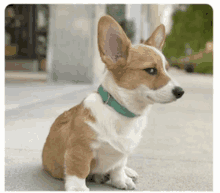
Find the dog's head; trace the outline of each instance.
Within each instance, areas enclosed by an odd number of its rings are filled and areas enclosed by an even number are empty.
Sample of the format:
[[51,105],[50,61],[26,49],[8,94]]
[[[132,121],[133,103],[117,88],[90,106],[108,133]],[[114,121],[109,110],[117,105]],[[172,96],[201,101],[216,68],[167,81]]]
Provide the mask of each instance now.
[[111,72],[115,82],[118,86],[128,91],[135,91],[138,96],[137,97],[145,100],[149,103],[166,103],[174,101],[182,96],[185,91],[175,83],[168,74],[166,68],[170,65],[161,51],[165,41],[165,29],[164,25],[158,26],[149,39],[142,44],[132,45],[130,41],[121,27],[111,16],[103,16],[100,20],[98,26],[98,45],[101,58],[110,72]]

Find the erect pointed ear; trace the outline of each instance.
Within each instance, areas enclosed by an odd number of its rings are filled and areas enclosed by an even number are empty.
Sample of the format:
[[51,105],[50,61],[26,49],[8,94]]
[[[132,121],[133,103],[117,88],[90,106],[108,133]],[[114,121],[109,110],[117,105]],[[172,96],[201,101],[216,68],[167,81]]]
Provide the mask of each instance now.
[[160,50],[162,50],[165,40],[166,35],[165,32],[165,27],[162,23],[161,25],[159,25],[148,40],[146,40],[144,44],[149,45],[155,47]]
[[112,17],[108,16],[104,16],[100,18],[98,25],[98,44],[100,55],[101,57],[103,62],[110,68],[114,66],[113,64],[117,63],[120,58],[127,60],[128,56],[129,50],[131,43],[122,28]]

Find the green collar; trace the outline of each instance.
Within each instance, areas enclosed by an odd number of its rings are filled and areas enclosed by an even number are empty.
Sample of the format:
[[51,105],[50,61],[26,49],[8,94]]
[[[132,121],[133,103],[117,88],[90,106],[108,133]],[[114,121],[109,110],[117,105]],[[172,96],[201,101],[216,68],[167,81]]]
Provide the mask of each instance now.
[[102,98],[103,102],[106,104],[107,104],[113,108],[119,113],[127,117],[134,117],[139,116],[131,112],[126,108],[121,105],[115,100],[111,94],[104,90],[104,88],[100,85],[98,89],[98,92]]

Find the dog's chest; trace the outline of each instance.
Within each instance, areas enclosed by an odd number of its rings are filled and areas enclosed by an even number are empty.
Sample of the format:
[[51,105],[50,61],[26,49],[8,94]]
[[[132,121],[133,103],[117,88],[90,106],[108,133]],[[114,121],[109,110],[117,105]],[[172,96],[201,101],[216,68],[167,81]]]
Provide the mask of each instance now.
[[[141,133],[140,128],[136,127],[135,123],[122,129],[123,125],[116,121],[117,122],[109,124],[103,125],[102,123],[95,125],[91,126],[94,130],[99,131],[97,137],[97,141],[91,144],[92,149],[93,147],[94,157],[96,160],[97,165],[93,172],[98,173],[103,173],[107,172],[118,165],[122,164],[122,162],[126,160],[127,156],[128,157],[138,144],[141,138]],[[130,132],[126,132],[126,128],[128,131]]]
[[[107,105],[103,104],[102,100],[98,94],[92,93],[85,99],[84,103],[85,107],[90,109],[92,113],[96,120],[96,123],[87,122],[91,129],[95,131],[97,135],[97,141],[90,145],[93,148],[95,157],[99,160],[99,163],[104,160],[112,164],[121,160],[124,156],[128,156],[134,149],[138,144],[141,138],[142,130],[146,127],[147,121],[146,116],[135,118],[129,118],[119,114],[112,109]],[[106,166],[109,164],[102,164]]]
[[103,124],[98,125],[98,123],[95,127],[93,124],[92,129],[98,131],[97,134],[97,141],[95,141],[93,146],[100,147],[95,149],[97,149],[104,152],[112,152],[116,153],[116,151],[121,153],[124,154],[130,154],[138,144],[141,138],[141,132],[135,126],[135,125],[126,126],[122,127],[120,123],[116,123],[111,125],[111,124],[103,126]]

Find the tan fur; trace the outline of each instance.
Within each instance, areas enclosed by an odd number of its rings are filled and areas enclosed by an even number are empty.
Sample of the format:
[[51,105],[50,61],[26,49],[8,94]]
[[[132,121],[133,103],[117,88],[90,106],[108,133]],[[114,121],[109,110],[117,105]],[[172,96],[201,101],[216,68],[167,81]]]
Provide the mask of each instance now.
[[[165,73],[164,71],[162,62],[160,57],[152,50],[146,47],[143,47],[139,46],[136,48],[131,48],[129,53],[131,58],[131,59],[126,66],[118,64],[117,64],[115,68],[111,69],[114,78],[117,84],[122,87],[128,89],[133,89],[137,88],[140,84],[143,84],[154,90],[158,89],[167,84],[167,83],[170,79]],[[143,69],[147,68],[151,68],[153,67],[157,68],[158,72],[159,73],[155,76],[150,75],[143,70]]]
[[[58,178],[64,178],[65,174],[74,175],[78,176],[80,178],[85,178],[89,174],[90,168],[90,161],[93,168],[95,163],[96,162],[92,162],[93,156],[92,150],[90,148],[90,143],[96,139],[96,135],[89,127],[84,121],[88,121],[95,122],[95,118],[91,115],[90,110],[83,107],[83,103],[74,107],[60,115],[55,121],[52,126],[43,149],[43,165],[44,169],[50,173],[53,177]],[[64,172],[64,165],[66,170]]]
[[159,25],[148,40],[145,41],[145,44],[148,45],[155,47],[160,50],[162,50],[162,48],[165,42],[165,27],[162,23],[161,25]]
[[[107,67],[112,73],[115,80],[118,85],[129,90],[137,88],[141,84],[143,84],[150,88],[155,90],[160,88],[167,84],[170,79],[165,73],[163,68],[163,64],[160,56],[153,50],[148,47],[140,45],[135,46],[131,46],[131,42],[127,37],[120,25],[112,18],[108,16],[104,16],[106,17],[101,18],[99,22],[98,33],[98,43],[99,47],[100,55],[103,61]],[[165,29],[163,25],[160,25],[154,32],[150,38],[145,42],[145,44],[161,49],[163,45],[166,37],[161,34],[165,34]],[[143,70],[146,68],[151,68],[153,67],[157,68],[158,72],[156,76],[149,75]],[[158,47],[155,40],[157,35],[162,39]],[[117,48],[117,58],[111,57],[111,53]],[[116,34],[117,41],[114,41],[114,38],[110,37],[110,34]],[[118,42],[118,45],[112,45],[108,43],[109,42]],[[107,43],[106,45],[106,39],[108,40]],[[104,28],[106,30],[101,30]]]
[[[98,28],[98,46],[100,54],[102,61],[106,64],[109,69],[113,67],[111,63],[116,61],[119,58],[127,59],[129,49],[131,45],[130,41],[121,27],[113,18],[109,16],[104,16],[106,17],[102,17],[99,21]],[[108,44],[105,43],[108,42]],[[105,56],[109,55],[108,56],[108,57]],[[101,30],[104,29],[106,30]]]

